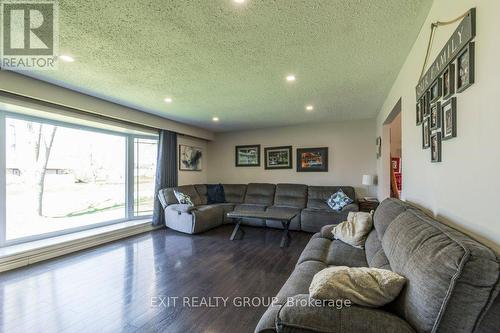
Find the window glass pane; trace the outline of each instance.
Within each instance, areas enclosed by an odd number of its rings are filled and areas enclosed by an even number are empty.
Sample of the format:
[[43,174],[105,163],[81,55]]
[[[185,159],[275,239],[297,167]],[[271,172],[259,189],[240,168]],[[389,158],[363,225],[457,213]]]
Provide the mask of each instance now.
[[125,179],[126,151],[126,136],[108,134],[89,130],[48,124],[11,118],[6,118],[6,125],[7,199],[6,206],[6,236],[7,240],[53,232],[105,222],[123,219],[126,217],[125,203],[126,191]]
[[143,216],[152,215],[153,210],[155,177],[156,169],[157,145],[157,140],[137,138],[134,139],[134,154],[135,158],[134,165],[134,216]]

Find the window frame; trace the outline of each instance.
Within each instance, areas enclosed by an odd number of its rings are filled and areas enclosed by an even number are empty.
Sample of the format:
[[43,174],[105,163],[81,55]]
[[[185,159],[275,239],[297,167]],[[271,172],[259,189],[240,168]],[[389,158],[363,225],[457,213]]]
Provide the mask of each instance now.
[[[9,112],[0,110],[0,247],[2,247],[55,237],[115,224],[136,220],[143,220],[152,219],[152,215],[147,215],[135,216],[134,201],[135,186],[134,181],[134,138],[145,139],[158,141],[158,136],[143,134],[145,135],[123,133],[116,131],[91,127],[86,125],[80,125],[62,121],[48,119],[40,117]],[[7,226],[6,213],[6,141],[6,122],[7,118],[11,118],[26,121],[31,121],[51,125],[106,134],[113,135],[125,138],[125,218],[100,222],[89,225],[77,227],[18,238],[9,240],[6,239],[6,230]]]
[[[136,135],[130,138],[131,142],[129,146],[130,149],[133,150],[132,156],[129,167],[132,167],[133,171],[127,174],[131,176],[131,181],[134,183],[131,189],[133,191],[131,200],[135,203],[131,206],[131,216],[133,216],[137,219],[152,217],[154,210],[153,206],[151,210],[151,214],[140,215],[141,212],[138,209],[136,212],[135,201],[135,196],[139,194],[139,188],[135,188],[135,178],[134,173],[136,170],[135,165],[135,161],[136,157],[135,155],[136,147],[139,154],[139,144],[149,144],[151,143],[140,142],[136,142],[136,140],[156,140],[156,144],[158,149],[158,138],[151,139],[151,137],[141,136]],[[153,183],[155,183],[156,171]],[[154,198],[154,192],[153,195]]]

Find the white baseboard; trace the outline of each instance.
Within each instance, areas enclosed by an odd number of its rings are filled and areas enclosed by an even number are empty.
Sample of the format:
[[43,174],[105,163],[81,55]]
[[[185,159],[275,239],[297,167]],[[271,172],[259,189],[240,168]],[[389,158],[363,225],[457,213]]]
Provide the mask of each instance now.
[[144,223],[136,225],[130,226],[100,233],[96,229],[96,234],[58,243],[37,248],[10,254],[0,257],[0,272],[1,272],[29,265],[45,260],[53,258],[89,248],[117,240],[125,238],[157,229],[149,223]]

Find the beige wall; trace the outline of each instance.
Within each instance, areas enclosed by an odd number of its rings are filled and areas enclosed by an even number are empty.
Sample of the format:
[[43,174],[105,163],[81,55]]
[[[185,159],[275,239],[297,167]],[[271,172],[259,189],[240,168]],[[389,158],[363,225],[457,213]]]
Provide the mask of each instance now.
[[[207,141],[186,136],[178,135],[178,145],[186,145],[191,146],[198,147],[202,149],[202,171],[178,171],[178,185],[199,184],[206,184],[207,182],[208,167],[207,158]],[[179,151],[179,148],[176,150]]]
[[[385,102],[377,119],[377,133],[387,138],[387,131],[382,124],[399,98],[402,98],[402,135],[403,198],[426,209],[440,220],[468,233],[500,252],[500,226],[497,209],[499,198],[500,179],[496,175],[500,169],[500,132],[497,127],[500,122],[499,102],[500,70],[498,63],[500,56],[500,45],[498,41],[500,4],[499,0],[478,0],[470,1],[440,0],[434,2],[428,17]],[[415,125],[415,86],[418,80],[425,53],[431,22],[448,20],[460,15],[471,7],[477,7],[476,68],[476,83],[457,96],[457,138],[442,143],[442,163],[430,163],[430,150],[421,150],[421,128]],[[430,58],[431,64],[456,27],[456,24],[438,28]],[[376,162],[381,184],[378,190],[379,200],[388,196],[387,164],[384,157]],[[384,145],[383,157],[388,154],[388,146]]]
[[[300,183],[314,185],[351,185],[356,187],[358,195],[366,195],[366,190],[361,184],[362,174],[375,174],[375,120],[363,120],[365,121],[338,122],[256,130],[222,133],[217,133],[214,141],[209,143],[208,148],[209,166],[208,181],[212,183],[247,183],[251,182],[288,183]],[[296,172],[295,149],[302,147],[329,147],[329,172],[300,173]],[[274,146],[286,146],[293,145],[293,169],[277,170],[264,170],[264,148]],[[235,145],[261,144],[261,167],[235,167]]]

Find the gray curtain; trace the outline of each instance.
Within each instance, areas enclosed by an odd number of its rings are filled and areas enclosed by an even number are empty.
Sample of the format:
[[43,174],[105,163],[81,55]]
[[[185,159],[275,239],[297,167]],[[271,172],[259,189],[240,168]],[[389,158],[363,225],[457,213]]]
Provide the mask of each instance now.
[[159,190],[169,187],[176,187],[178,184],[177,159],[177,134],[173,132],[165,130],[161,130],[159,134],[159,138],[156,175],[153,219],[152,223],[156,226],[164,225],[164,212],[158,197]]

